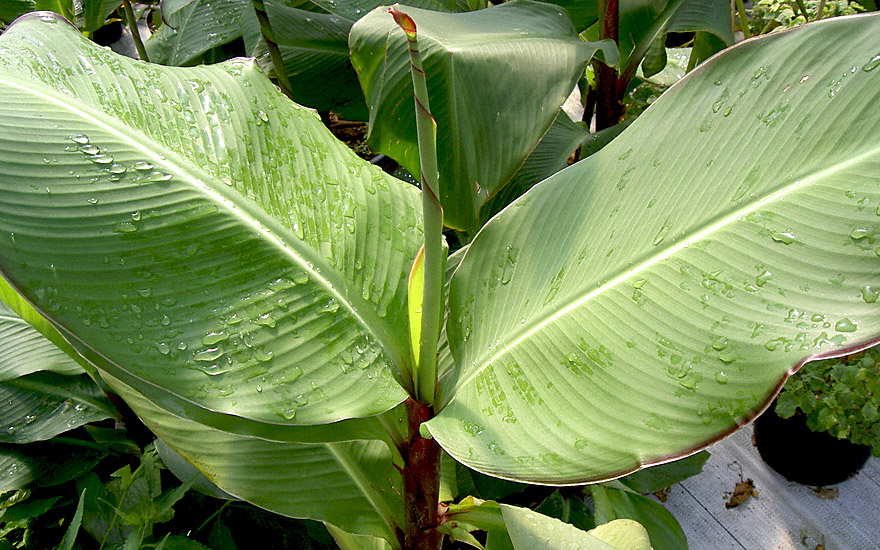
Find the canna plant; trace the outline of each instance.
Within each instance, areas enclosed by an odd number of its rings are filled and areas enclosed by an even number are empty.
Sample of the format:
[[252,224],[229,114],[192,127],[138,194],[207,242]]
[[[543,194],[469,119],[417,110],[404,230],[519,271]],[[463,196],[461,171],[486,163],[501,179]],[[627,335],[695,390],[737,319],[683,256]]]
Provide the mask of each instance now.
[[[182,69],[124,59],[93,44],[55,15],[37,12],[17,20],[0,39],[0,272],[24,300],[11,305],[22,318],[44,315],[43,334],[63,337],[167,444],[227,493],[278,513],[324,521],[343,548],[438,548],[445,535],[479,544],[469,531],[487,530],[487,548],[607,547],[619,527],[645,548],[644,533],[631,524],[612,524],[591,535],[524,509],[469,498],[438,509],[443,452],[473,469],[501,478],[551,485],[573,485],[607,480],[688,455],[737,429],[763,410],[788,376],[809,359],[849,354],[879,341],[878,302],[865,300],[863,288],[880,286],[879,114],[870,106],[880,99],[880,16],[868,15],[830,20],[740,44],[691,72],[604,149],[537,185],[481,227],[470,245],[446,258],[438,200],[445,182],[432,182],[433,130],[424,82],[416,78],[422,192],[359,160],[326,131],[316,114],[285,98],[249,59]],[[399,7],[401,30],[382,8],[387,38],[418,67],[417,10]],[[447,200],[472,201],[470,189]]]

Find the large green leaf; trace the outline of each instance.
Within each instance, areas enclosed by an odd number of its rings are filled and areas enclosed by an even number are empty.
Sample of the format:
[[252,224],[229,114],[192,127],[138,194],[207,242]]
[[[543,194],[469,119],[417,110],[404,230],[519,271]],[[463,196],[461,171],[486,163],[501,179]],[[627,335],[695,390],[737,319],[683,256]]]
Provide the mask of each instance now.
[[102,27],[105,23],[110,14],[122,5],[122,0],[83,0],[82,4],[83,10],[83,22],[82,31],[93,31]]
[[288,516],[326,521],[349,533],[384,538],[398,548],[396,534],[402,525],[403,507],[400,495],[402,483],[398,470],[394,467],[389,449],[385,442],[373,440],[308,445],[274,442],[222,432],[168,413],[113,377],[107,377],[107,381],[126,401],[152,431],[205,475],[209,480],[228,493],[263,508]]
[[256,18],[250,0],[188,0],[162,3],[162,14],[164,23],[150,38],[145,44],[149,58],[153,62],[176,66],[190,63],[212,48],[225,44],[242,37],[242,32],[248,20],[253,20],[252,28],[257,29]]
[[64,23],[46,15],[22,19],[0,38],[0,125],[0,211],[2,271],[6,278],[103,368],[171,408],[183,403],[230,422],[255,422],[269,427],[312,425],[382,413],[406,398],[409,358],[405,304],[406,274],[421,242],[417,190],[361,161],[328,133],[314,113],[291,103],[247,60],[189,69],[165,68],[125,59],[94,45]]
[[49,439],[59,434],[88,423],[109,418],[115,414],[115,409],[100,389],[85,375],[67,376],[49,372],[40,372],[0,383],[0,402],[4,403],[0,416],[0,443],[26,443]]
[[653,74],[664,68],[666,64],[664,45],[666,34],[670,32],[682,32],[705,31],[712,33],[728,45],[732,44],[734,39],[730,3],[726,0],[667,0],[659,2],[652,0],[624,0],[620,5],[619,28],[619,46],[621,68],[632,64],[632,72],[641,63],[651,45],[657,44],[656,54],[651,61],[647,61],[646,74]]
[[554,121],[539,143],[534,148],[513,177],[502,189],[483,206],[480,212],[481,224],[485,222],[534,185],[566,167],[568,159],[581,144],[591,136],[585,123],[573,121],[561,108]]
[[12,22],[16,18],[21,15],[35,9],[36,4],[36,0],[4,0],[0,5],[0,22],[8,24]]
[[427,426],[448,453],[476,470],[509,478],[555,484],[607,479],[691,453],[748,422],[762,409],[792,371],[808,359],[866,347],[880,335],[880,304],[873,299],[880,284],[880,185],[880,112],[873,107],[880,99],[880,14],[830,20],[741,44],[716,57],[671,88],[615,140],[598,153],[540,183],[487,224],[471,244],[451,282],[447,334],[459,376],[443,379],[438,403],[445,408]]
[[525,508],[503,504],[500,505],[503,518],[515,550],[549,550],[557,548],[576,548],[580,550],[615,550],[616,547],[609,544],[574,526]]
[[[308,1],[267,1],[265,6],[275,40],[279,46],[295,99],[300,103],[321,110],[330,110],[349,120],[367,120],[367,110],[357,77],[349,60],[348,37],[353,22],[381,4],[380,0]],[[163,3],[162,12],[166,22],[146,43],[151,61],[175,66],[192,64],[200,59],[210,50],[238,39],[243,39],[247,54],[257,57],[267,74],[274,77],[274,68],[268,58],[268,54],[252,4],[250,0],[185,0]],[[456,7],[434,0],[416,0],[415,4],[421,7],[446,11]]]
[[38,486],[54,486],[70,481],[92,470],[103,457],[107,455],[107,451],[63,443],[51,440],[24,445],[18,444],[0,443],[0,492],[20,489],[31,485]]
[[601,485],[592,487],[594,500],[597,492],[601,491],[604,495],[598,498],[606,499],[615,519],[628,519],[637,521],[646,530],[652,544],[653,550],[678,550],[687,547],[687,539],[681,527],[673,515],[660,503],[648,497],[640,495],[630,491]]
[[553,4],[565,8],[577,31],[582,32],[598,21],[598,0],[543,0]]
[[81,367],[60,349],[31,326],[4,303],[0,302],[0,381],[8,380],[43,370],[66,374],[79,374],[83,372]]
[[[348,37],[353,21],[334,14],[324,14],[268,3],[266,7],[274,34],[281,53],[294,97],[298,102],[323,110],[331,110],[342,118],[349,120],[367,120],[367,111],[365,101],[354,70],[349,60]],[[274,76],[275,69],[270,60],[265,42],[261,40],[252,52],[260,60],[269,76]]]
[[[548,4],[517,0],[487,9],[458,15],[401,7],[417,24],[420,50],[429,85],[429,101],[436,120],[441,199],[445,225],[474,233],[479,225],[479,208],[508,182],[550,126],[587,62],[598,47],[581,42],[561,8]],[[405,37],[385,8],[379,8],[355,23],[351,33],[352,62],[360,78],[370,112],[370,147],[399,161],[411,174],[419,174],[419,166],[409,54]]]

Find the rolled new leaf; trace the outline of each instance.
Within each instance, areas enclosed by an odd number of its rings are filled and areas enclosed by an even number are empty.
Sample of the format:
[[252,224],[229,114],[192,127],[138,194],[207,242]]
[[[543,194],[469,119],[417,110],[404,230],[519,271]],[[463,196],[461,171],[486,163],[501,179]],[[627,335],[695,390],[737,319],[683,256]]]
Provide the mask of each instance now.
[[411,283],[411,289],[420,284],[421,310],[419,314],[420,325],[418,346],[413,346],[413,357],[418,356],[418,366],[413,372],[417,399],[429,405],[434,403],[437,380],[437,352],[441,326],[444,315],[443,309],[444,267],[446,252],[443,239],[443,212],[439,197],[440,193],[436,143],[437,127],[430,110],[426,77],[422,64],[418,43],[416,24],[411,17],[392,6],[389,10],[395,21],[405,33],[411,60],[411,70],[414,93],[415,114],[419,151],[425,243],[414,263],[412,275],[422,279],[421,283]]

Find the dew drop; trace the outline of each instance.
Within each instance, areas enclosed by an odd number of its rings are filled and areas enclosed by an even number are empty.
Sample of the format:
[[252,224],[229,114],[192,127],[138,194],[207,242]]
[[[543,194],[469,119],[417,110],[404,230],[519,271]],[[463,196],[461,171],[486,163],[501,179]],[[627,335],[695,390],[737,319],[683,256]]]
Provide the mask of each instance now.
[[69,139],[74,142],[81,145],[84,145],[89,143],[89,138],[84,134],[79,134],[75,136],[71,136]]
[[861,290],[863,299],[866,303],[876,303],[880,294],[880,289],[876,289],[869,285],[865,285]]
[[144,171],[151,170],[153,169],[153,165],[147,162],[143,161],[137,161],[133,166],[134,169],[140,171]]
[[171,180],[174,177],[170,174],[163,173],[159,171],[154,171],[147,177],[147,181],[154,182],[162,182]]
[[862,69],[867,72],[872,70],[880,66],[880,52],[871,58],[865,65],[863,65]]
[[857,323],[854,322],[847,318],[843,318],[835,324],[835,330],[839,332],[846,332],[848,333],[857,331],[858,329]]
[[776,351],[781,345],[785,344],[788,340],[783,337],[779,337],[765,342],[764,347],[769,351]]
[[796,239],[792,232],[777,232],[779,231],[771,233],[771,238],[775,241],[787,245],[791,244],[796,241]]
[[665,238],[669,232],[671,225],[668,218],[663,224],[655,236],[652,244],[657,245],[661,243]]
[[274,355],[273,351],[256,350],[254,354],[255,359],[260,362],[270,362]]
[[193,357],[194,360],[202,362],[210,362],[215,360],[221,357],[225,353],[219,349],[215,347],[216,348],[209,348],[196,353]]
[[167,343],[163,342],[160,342],[156,344],[156,345],[160,353],[164,355],[168,355],[170,351],[170,348]]
[[272,328],[276,327],[276,320],[268,313],[266,313],[261,315],[256,319],[254,321],[255,324]]
[[130,222],[121,222],[114,227],[114,231],[120,233],[131,233],[137,231],[137,226]]
[[228,339],[228,335],[222,331],[212,331],[201,338],[202,344],[206,346],[213,346],[218,343],[224,341]]
[[101,164],[105,165],[114,163],[114,159],[111,156],[102,154],[97,154],[90,157],[91,161],[97,164]]

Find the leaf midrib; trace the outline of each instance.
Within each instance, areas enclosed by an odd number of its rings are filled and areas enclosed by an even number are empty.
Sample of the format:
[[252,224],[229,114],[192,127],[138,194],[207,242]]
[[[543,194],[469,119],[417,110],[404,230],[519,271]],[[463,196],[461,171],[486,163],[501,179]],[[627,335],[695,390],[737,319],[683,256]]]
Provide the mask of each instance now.
[[394,520],[394,515],[388,505],[381,497],[381,493],[374,488],[363,470],[351,457],[348,451],[339,447],[348,443],[325,443],[326,448],[334,457],[343,469],[347,472],[357,488],[362,495],[381,518],[392,536],[396,533],[399,528]]

